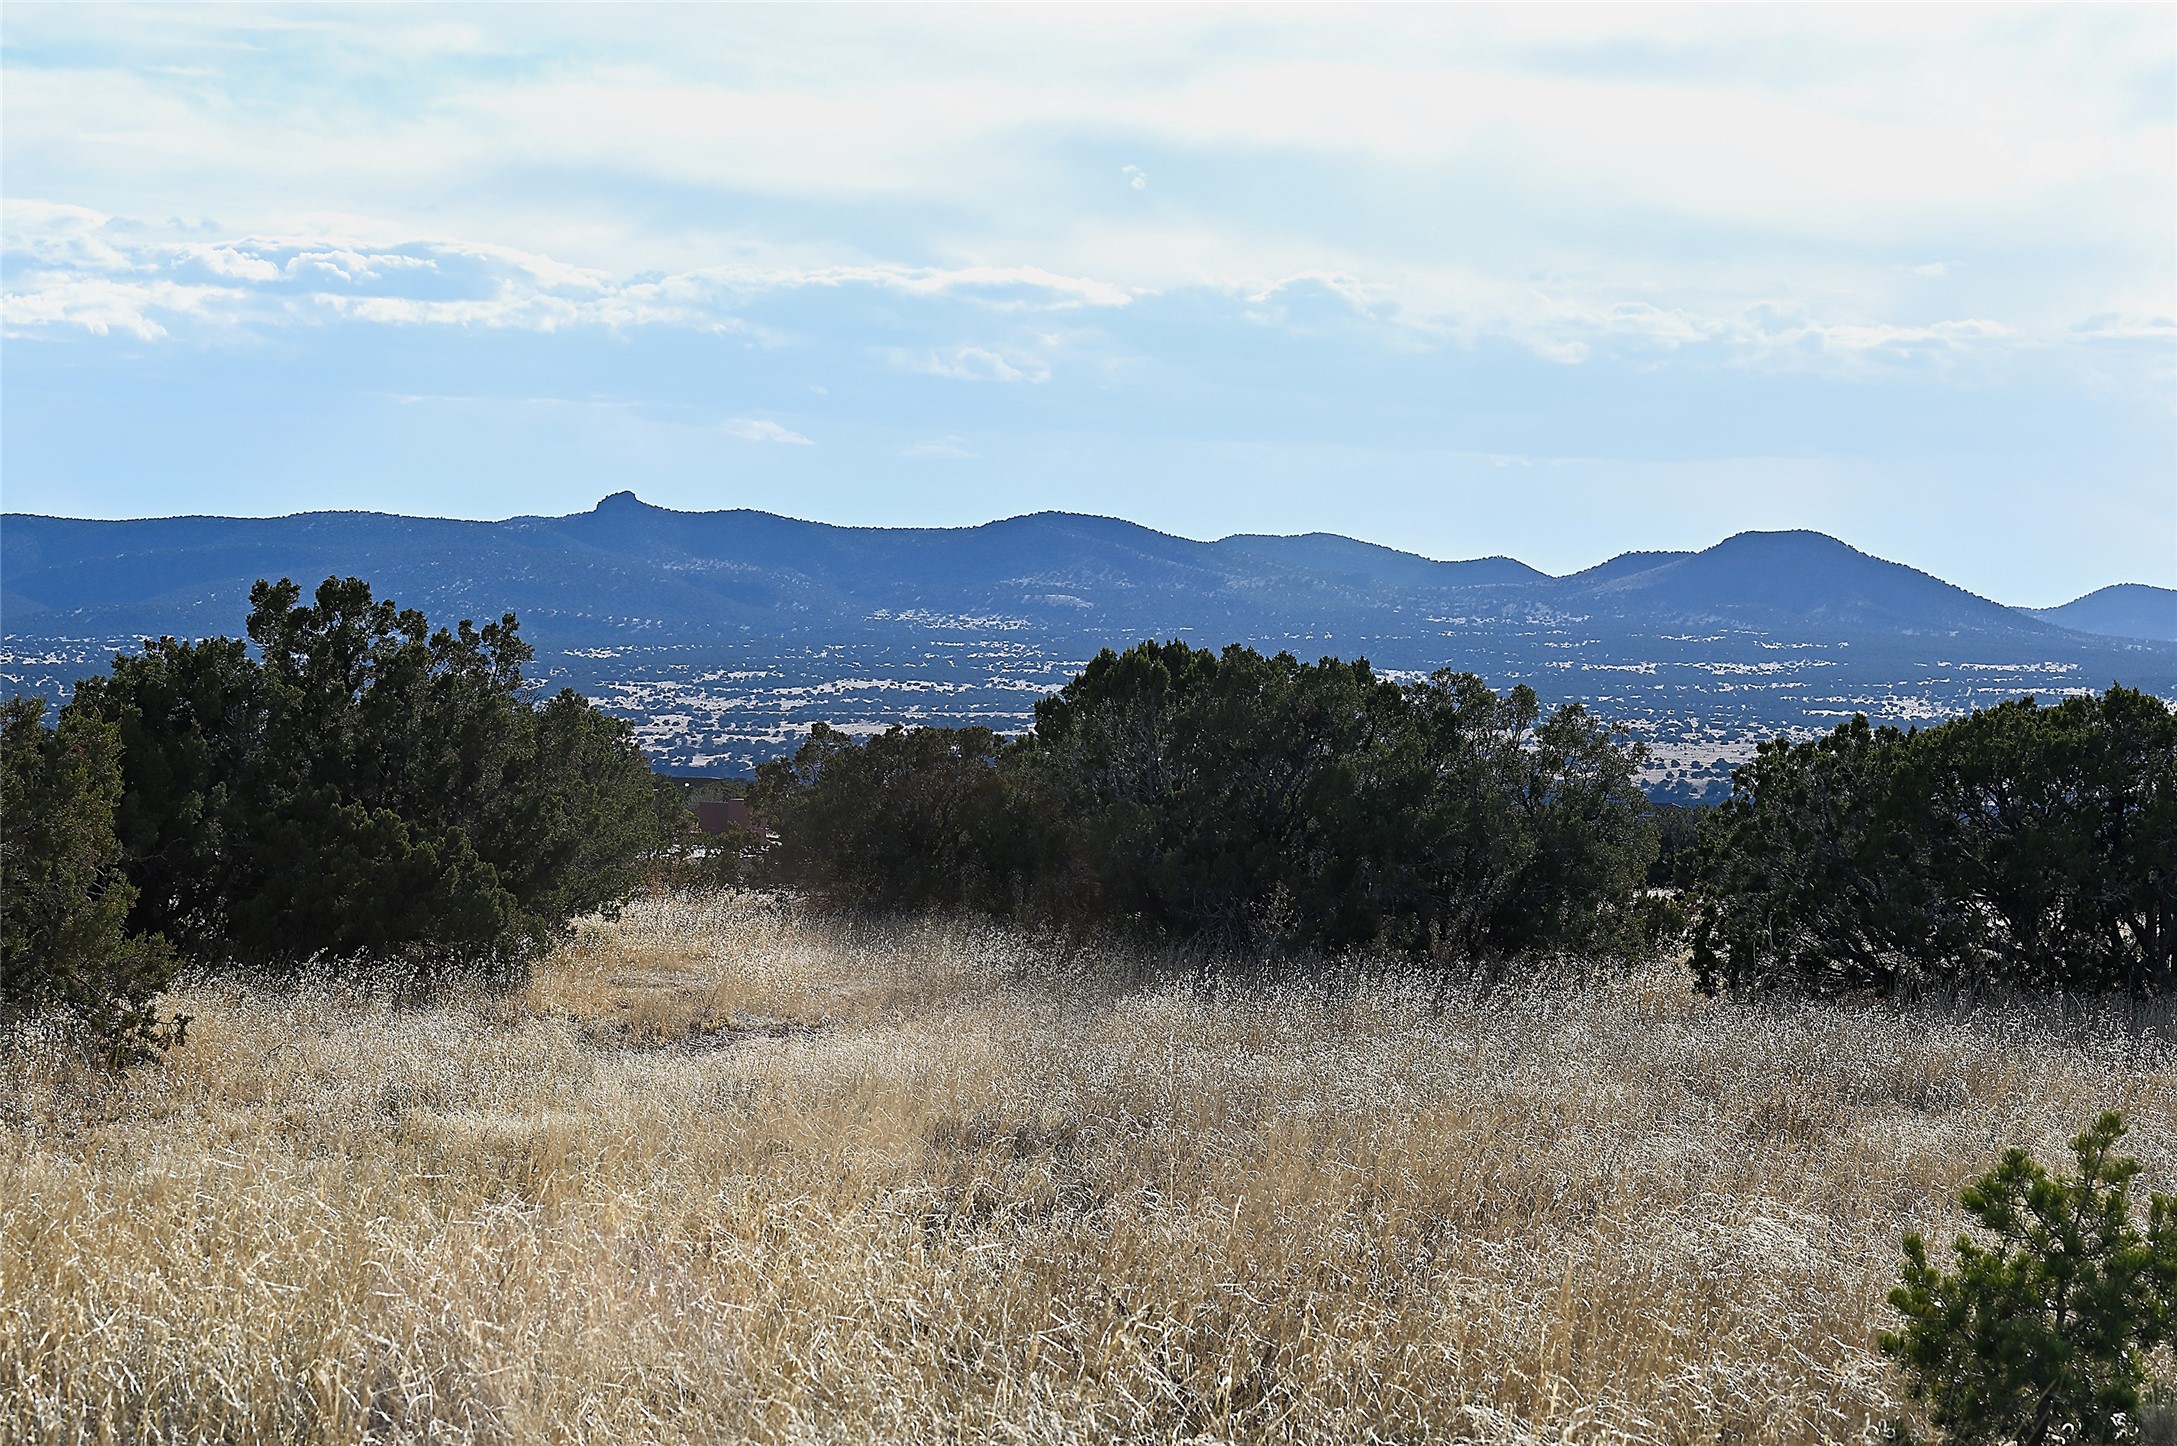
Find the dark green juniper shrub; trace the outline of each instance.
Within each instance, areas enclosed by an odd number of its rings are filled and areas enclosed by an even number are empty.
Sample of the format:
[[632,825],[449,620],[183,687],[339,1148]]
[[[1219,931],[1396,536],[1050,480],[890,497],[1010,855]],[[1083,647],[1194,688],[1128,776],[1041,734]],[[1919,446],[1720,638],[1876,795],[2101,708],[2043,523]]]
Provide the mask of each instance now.
[[759,768],[754,804],[779,837],[765,862],[773,878],[835,903],[869,907],[966,906],[1074,928],[1107,924],[1206,943],[1332,954],[1373,947],[1460,965],[1547,954],[1617,955],[1646,945],[1650,922],[1637,897],[1657,848],[1657,827],[1634,779],[1642,755],[1576,704],[1546,712],[1526,686],[1499,695],[1476,677],[1446,670],[1412,683],[1380,677],[1365,660],[1303,662],[1234,645],[1216,653],[1176,641],[1102,653],[1036,710],[1033,731],[1009,741],[985,729],[894,729],[861,742],[819,724],[796,755]]
[[122,788],[119,739],[112,725],[83,714],[63,714],[57,727],[46,727],[44,699],[8,699],[0,739],[0,1027],[40,1019],[60,1022],[102,1051],[124,1061],[179,1037],[186,1020],[159,1021],[154,1002],[175,971],[177,959],[160,936],[130,932],[127,921],[137,894],[124,875],[114,819]]
[[253,587],[247,639],[155,640],[79,686],[63,717],[116,731],[125,790],[116,822],[134,895],[132,926],[164,934],[192,963],[281,971],[315,960],[368,960],[422,972],[520,967],[584,912],[609,906],[641,882],[641,865],[665,840],[653,777],[628,728],[568,689],[537,702],[522,674],[533,655],[511,613],[488,625],[431,629],[422,613],[373,598],[366,582],[328,578],[307,603],[291,580]]
[[1982,988],[2153,996],[2177,991],[2177,709],[2152,695],[2117,687],[2045,706],[2025,697],[1914,733],[1872,726],[1861,716],[1814,740],[1770,742],[1733,775],[1733,797],[1706,816],[1680,871],[1691,915],[1694,968],[1705,989],[1835,995]]
[[1008,900],[1013,866],[1022,856],[1005,837],[1010,798],[996,764],[1006,741],[988,727],[891,729],[862,741],[820,722],[794,754],[759,765],[755,790],[765,818],[778,826],[779,842],[763,860],[770,875],[791,881],[820,901],[877,909],[960,906],[1000,907]]
[[[1905,1324],[1879,1337],[1880,1348],[1906,1368],[1911,1393],[1948,1441],[1960,1446],[2032,1446],[2140,1441],[2147,1351],[2177,1338],[2177,1199],[2154,1193],[2142,1232],[2131,1211],[2130,1190],[2141,1164],[2112,1152],[2126,1129],[2120,1115],[2104,1113],[2072,1142],[2078,1174],[2052,1176],[2022,1149],[2009,1150],[1994,1170],[1962,1191],[1961,1202],[1993,1242],[1962,1236],[1955,1243],[1956,1269],[1937,1270],[1920,1235],[1905,1235],[1902,1285],[1889,1297]],[[1894,1442],[1914,1439],[1900,1422],[1891,1430]]]

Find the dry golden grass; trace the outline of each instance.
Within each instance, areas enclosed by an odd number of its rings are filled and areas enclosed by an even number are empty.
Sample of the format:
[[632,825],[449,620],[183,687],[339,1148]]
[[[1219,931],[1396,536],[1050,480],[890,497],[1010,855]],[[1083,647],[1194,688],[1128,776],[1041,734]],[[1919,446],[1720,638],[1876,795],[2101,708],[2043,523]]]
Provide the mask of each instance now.
[[1190,988],[1117,954],[1078,954],[993,928],[940,922],[850,929],[751,898],[660,899],[582,931],[517,999],[476,994],[422,1005],[326,988],[286,997],[205,984],[179,1001],[197,1020],[186,1049],[117,1083],[19,1052],[0,1091],[0,1423],[14,1441],[1421,1440],[1736,1443],[1869,1440],[1900,1386],[1873,1349],[1904,1228],[1952,1234],[1954,1190],[2013,1142],[2052,1158],[2097,1109],[2125,1109],[2155,1188],[2177,1180],[2177,1053],[2165,1026],[2013,1009],[1908,1012],[1707,1003],[1665,970],[1616,983],[1482,992],[1389,975],[1339,991]]

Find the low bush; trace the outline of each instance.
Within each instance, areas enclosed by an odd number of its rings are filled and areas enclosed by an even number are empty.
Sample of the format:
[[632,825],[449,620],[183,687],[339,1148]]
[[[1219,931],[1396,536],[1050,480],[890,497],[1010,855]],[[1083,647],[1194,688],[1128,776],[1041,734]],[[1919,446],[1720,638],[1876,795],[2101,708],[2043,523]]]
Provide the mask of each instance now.
[[[1927,1405],[1931,1421],[1959,1446],[2115,1443],[2139,1440],[2146,1351],[2177,1336],[2177,1199],[2153,1194],[2143,1233],[2130,1210],[2130,1188],[2141,1164],[2112,1152],[2126,1130],[2119,1114],[2105,1113],[2071,1143],[2078,1174],[2052,1176],[2023,1150],[2009,1150],[1996,1168],[1964,1190],[1960,1202],[1993,1242],[1962,1235],[1955,1243],[1956,1270],[1939,1271],[1917,1233],[1904,1236],[1903,1283],[1889,1298],[1906,1323],[1879,1339],[1881,1349],[1906,1367],[1913,1396]],[[1892,1439],[1912,1439],[1900,1424]]]

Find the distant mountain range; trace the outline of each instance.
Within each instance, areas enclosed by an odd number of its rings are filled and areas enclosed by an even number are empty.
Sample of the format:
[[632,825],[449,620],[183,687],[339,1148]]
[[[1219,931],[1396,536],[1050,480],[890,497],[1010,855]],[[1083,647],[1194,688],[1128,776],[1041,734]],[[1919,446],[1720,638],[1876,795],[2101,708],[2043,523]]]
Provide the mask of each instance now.
[[815,716],[869,727],[898,717],[1019,723],[1033,697],[1101,645],[1164,635],[1369,658],[1394,671],[1454,665],[1611,711],[1664,744],[1687,736],[1730,743],[1863,709],[1902,720],[1940,716],[2001,692],[2126,683],[2177,694],[2177,591],[2126,583],[2049,610],[2013,609],[1814,532],[1741,533],[1699,552],[1630,553],[1562,578],[1503,557],[1445,563],[1331,534],[1190,541],[1116,519],[1047,512],[961,529],[842,528],[745,510],[682,514],[620,492],[583,514],[482,523],[355,513],[93,522],[13,514],[0,518],[0,686],[59,694],[109,648],[146,635],[238,633],[255,578],[355,575],[439,620],[517,612],[545,670],[635,718],[658,755],[683,766],[739,767],[786,744]]
[[1328,620],[1347,611],[1456,600],[1493,615],[1548,610],[1640,623],[1948,636],[1971,633],[2050,637],[2049,627],[2129,639],[2177,641],[2177,590],[2122,583],[2051,610],[2012,609],[1815,532],[1741,533],[1700,552],[1629,553],[1560,579],[1505,557],[1445,563],[1331,534],[1190,541],[1115,519],[1049,512],[956,529],[848,528],[742,510],[686,514],[652,506],[623,491],[584,514],[486,523],[355,513],[309,513],[273,519],[196,517],[93,522],[9,513],[0,524],[1,624],[9,633],[58,627],[125,634],[232,630],[238,600],[258,576],[366,575],[386,593],[440,612],[492,613],[508,608],[594,633],[654,629],[658,624],[861,629],[879,609],[993,612],[1067,626],[1159,628],[1267,614]]
[[2033,616],[2082,632],[2134,639],[2177,642],[2177,591],[2143,584],[2116,584],[2096,591],[2055,608],[2028,610]]

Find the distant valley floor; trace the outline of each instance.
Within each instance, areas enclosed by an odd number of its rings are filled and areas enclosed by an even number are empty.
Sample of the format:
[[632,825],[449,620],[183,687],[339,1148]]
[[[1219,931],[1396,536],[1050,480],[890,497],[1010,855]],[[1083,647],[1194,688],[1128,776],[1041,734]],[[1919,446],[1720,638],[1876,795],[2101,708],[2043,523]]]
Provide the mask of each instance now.
[[[2104,689],[2114,680],[2177,698],[2177,668],[2161,648],[2141,651],[2131,677],[2099,677],[2080,661],[2034,656],[2031,648],[1949,640],[1805,642],[1745,630],[1659,637],[1608,636],[1570,622],[1503,636],[1340,639],[1333,635],[1246,638],[1252,645],[1306,657],[1363,655],[1394,676],[1421,676],[1437,665],[1475,671],[1499,689],[1526,682],[1548,703],[1578,702],[1619,725],[1651,751],[1642,783],[1659,802],[1714,802],[1728,792],[1729,772],[1771,736],[1808,736],[1863,711],[1876,722],[1918,727],[2027,693],[2045,698]],[[625,642],[540,651],[533,673],[546,690],[570,685],[631,722],[654,763],[677,771],[738,774],[793,748],[816,721],[863,733],[891,726],[982,724],[1009,733],[1029,726],[1036,700],[1061,687],[1098,648],[1134,640],[905,622],[838,641],[788,636]],[[136,638],[0,637],[0,691],[65,699],[76,678],[104,670],[116,649],[134,649]],[[1229,639],[1190,636],[1198,646],[1217,646]],[[549,623],[526,631],[548,645]]]

